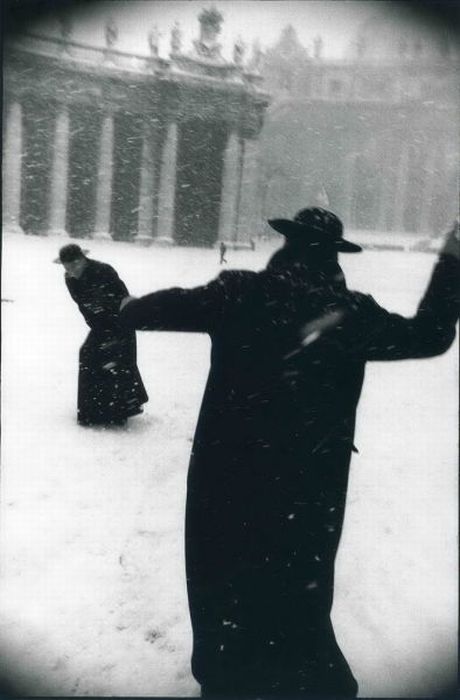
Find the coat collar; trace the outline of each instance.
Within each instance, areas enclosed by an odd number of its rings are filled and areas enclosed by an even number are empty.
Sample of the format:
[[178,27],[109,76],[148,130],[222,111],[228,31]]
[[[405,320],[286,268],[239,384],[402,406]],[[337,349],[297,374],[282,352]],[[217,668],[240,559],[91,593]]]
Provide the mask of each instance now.
[[276,253],[267,266],[267,270],[278,277],[283,277],[302,282],[320,287],[330,287],[340,290],[346,289],[346,283],[344,274],[342,269],[338,263],[332,262],[320,268],[309,265],[306,261],[291,261],[285,260],[281,257],[276,259]]

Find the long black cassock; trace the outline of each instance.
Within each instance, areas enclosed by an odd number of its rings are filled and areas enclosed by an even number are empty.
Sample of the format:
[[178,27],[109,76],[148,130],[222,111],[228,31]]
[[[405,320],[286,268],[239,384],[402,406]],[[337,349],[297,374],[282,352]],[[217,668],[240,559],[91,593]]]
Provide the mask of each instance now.
[[[277,694],[284,697],[299,693],[356,695],[357,684],[336,642],[330,616],[333,598],[334,562],[342,528],[356,413],[366,361],[429,357],[444,352],[453,341],[458,310],[458,262],[454,256],[442,255],[434,270],[431,282],[414,318],[405,318],[382,309],[371,297],[348,290],[341,276],[315,273],[303,264],[271,263],[263,272],[225,271],[207,285],[188,290],[179,288],[160,291],[130,302],[120,314],[130,328],[209,333],[212,343],[210,371],[196,430],[189,469],[186,514],[186,571],[194,643],[191,669],[205,694]],[[313,330],[305,343],[305,324],[325,319],[322,333]]]
[[80,278],[75,278],[65,275],[65,282],[72,297],[77,304],[91,330],[81,348],[79,355],[78,406],[77,412],[78,422],[82,425],[103,425],[123,422],[127,417],[135,415],[142,411],[141,407],[148,399],[137,365],[135,332],[120,324],[119,315],[119,307],[122,298],[128,295],[128,290],[114,269],[109,265],[89,258]]

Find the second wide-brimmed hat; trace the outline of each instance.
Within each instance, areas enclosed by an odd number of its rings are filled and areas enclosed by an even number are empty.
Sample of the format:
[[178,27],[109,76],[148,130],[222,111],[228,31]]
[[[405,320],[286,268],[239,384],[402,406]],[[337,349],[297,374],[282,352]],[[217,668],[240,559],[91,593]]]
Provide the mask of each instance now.
[[64,246],[59,250],[59,256],[52,261],[58,264],[62,264],[66,262],[71,262],[77,259],[85,256],[90,251],[87,249],[82,249],[79,245],[71,243]]
[[356,253],[362,251],[362,247],[343,238],[343,224],[335,214],[325,209],[318,207],[308,207],[297,212],[292,220],[288,219],[274,219],[268,220],[269,225],[288,239],[313,247],[328,247],[340,252]]

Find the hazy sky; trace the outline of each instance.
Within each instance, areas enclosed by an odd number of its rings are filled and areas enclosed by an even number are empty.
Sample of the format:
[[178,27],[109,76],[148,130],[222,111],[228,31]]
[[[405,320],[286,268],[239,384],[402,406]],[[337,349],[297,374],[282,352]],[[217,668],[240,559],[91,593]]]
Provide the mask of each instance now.
[[291,23],[296,28],[300,41],[309,49],[315,36],[321,34],[324,41],[324,56],[331,58],[342,57],[361,22],[391,4],[380,0],[218,0],[214,2],[203,0],[104,0],[97,2],[77,2],[73,9],[75,24],[74,39],[97,45],[104,45],[103,31],[105,19],[112,16],[119,26],[118,49],[141,54],[148,53],[146,34],[155,23],[161,32],[160,45],[160,55],[167,56],[169,52],[170,31],[175,19],[179,21],[183,34],[183,51],[191,50],[193,39],[199,36],[198,15],[203,8],[214,5],[224,16],[220,38],[224,57],[230,58],[234,41],[240,35],[249,46],[257,37],[263,48],[275,44],[283,27]]

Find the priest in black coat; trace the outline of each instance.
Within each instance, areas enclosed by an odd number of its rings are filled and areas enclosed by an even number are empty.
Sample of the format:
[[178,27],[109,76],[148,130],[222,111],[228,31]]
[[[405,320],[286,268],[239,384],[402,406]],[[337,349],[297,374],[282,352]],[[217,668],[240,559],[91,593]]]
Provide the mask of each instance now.
[[77,304],[90,330],[79,352],[79,365],[77,420],[81,426],[100,426],[123,425],[129,417],[143,412],[142,406],[148,399],[137,365],[135,332],[120,324],[119,315],[120,300],[128,294],[126,286],[111,265],[88,258],[77,244],[69,244],[61,248],[58,260],[65,267],[65,283],[73,299]]
[[269,223],[287,239],[284,247],[275,253],[264,270],[257,272],[242,270],[225,271],[208,284],[192,289],[174,288],[123,301],[121,319],[130,329],[209,333],[212,343],[210,370],[195,434],[188,476],[186,515],[186,571],[193,636],[192,670],[205,696],[224,695],[240,697],[319,695],[356,696],[358,685],[337,643],[330,616],[333,599],[334,563],[342,528],[357,409],[367,361],[430,357],[445,352],[453,342],[458,314],[458,228],[454,231],[435,265],[430,283],[414,318],[405,318],[381,308],[371,297],[348,289],[338,261],[338,252],[359,253],[360,247],[344,239],[340,219],[322,208],[306,208],[290,220],[273,220]]

